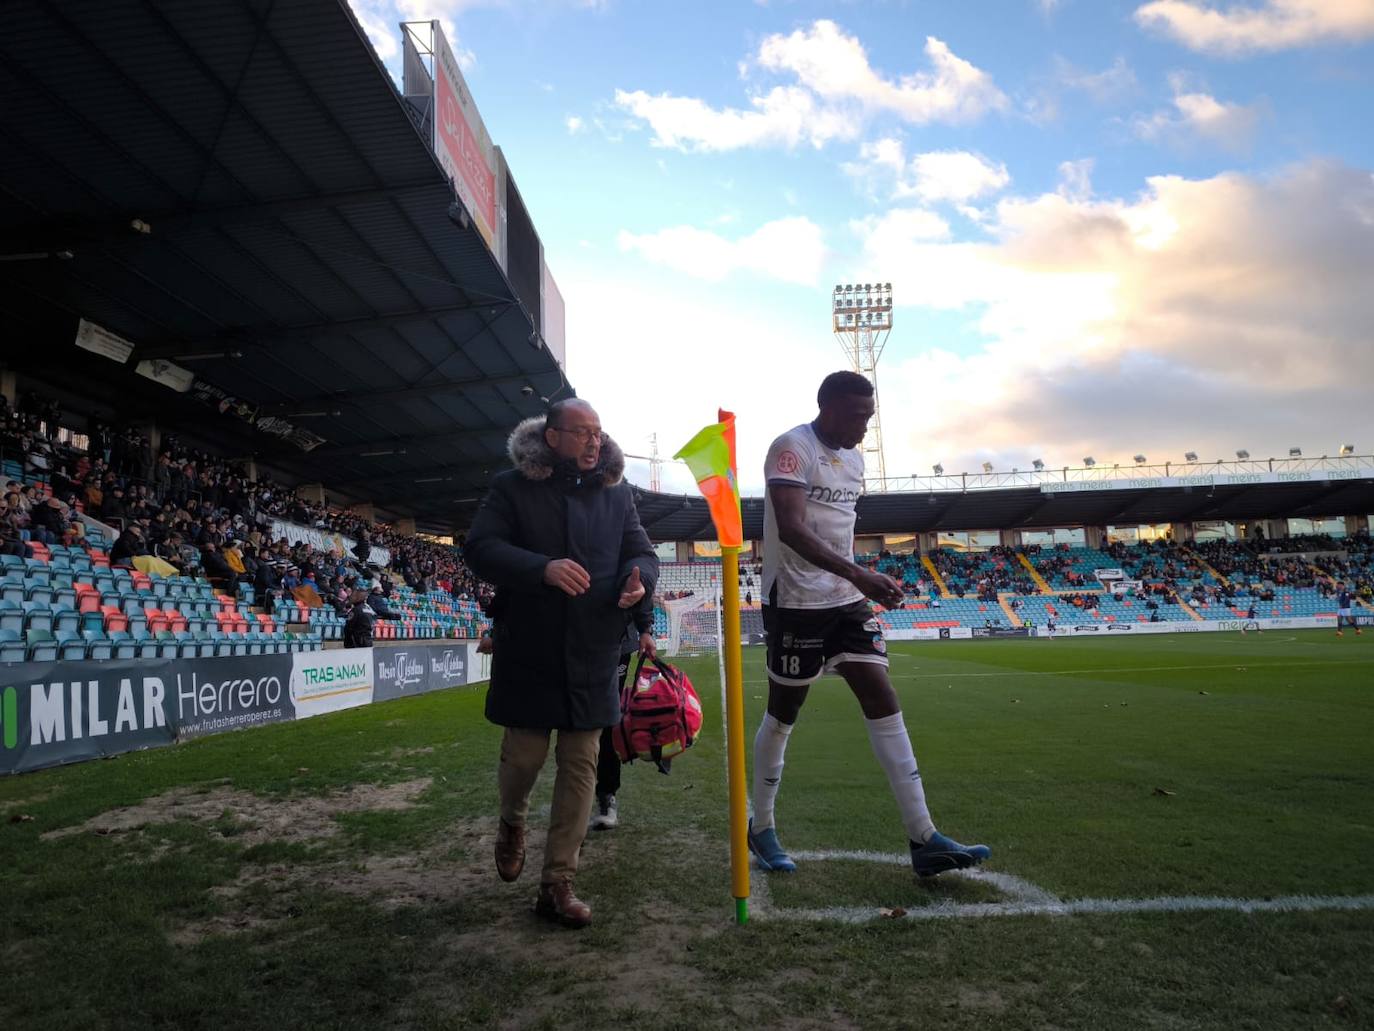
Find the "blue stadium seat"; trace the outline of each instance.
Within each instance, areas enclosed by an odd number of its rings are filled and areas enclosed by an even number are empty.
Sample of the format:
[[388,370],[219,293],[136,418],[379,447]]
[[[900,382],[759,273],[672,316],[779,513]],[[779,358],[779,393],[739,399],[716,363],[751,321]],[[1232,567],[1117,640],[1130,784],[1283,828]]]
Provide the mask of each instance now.
[[67,661],[80,661],[86,658],[87,650],[85,641],[77,634],[68,630],[58,630],[53,636],[57,646],[58,658]]
[[46,606],[51,606],[53,599],[53,590],[49,583],[31,580],[26,584],[24,600]]
[[108,635],[112,650],[112,657],[118,659],[133,659],[138,657],[138,646],[126,631],[114,631]]
[[0,583],[0,599],[11,601],[21,604],[26,600],[26,594],[25,583],[22,575],[7,574]]
[[42,604],[35,602],[24,602],[24,630],[42,630],[51,633],[54,625],[53,613],[47,604]]
[[177,658],[180,654],[180,644],[170,631],[162,630],[155,635],[156,647],[155,654],[162,658]]
[[8,600],[0,600],[0,629],[11,629],[21,634],[25,628],[24,623],[24,612],[22,603]]
[[26,660],[26,650],[20,633],[13,629],[0,629],[0,662],[21,662]]
[[53,628],[55,633],[63,631],[73,633],[80,632],[80,614],[70,607],[65,605],[53,605],[51,609],[53,621]]

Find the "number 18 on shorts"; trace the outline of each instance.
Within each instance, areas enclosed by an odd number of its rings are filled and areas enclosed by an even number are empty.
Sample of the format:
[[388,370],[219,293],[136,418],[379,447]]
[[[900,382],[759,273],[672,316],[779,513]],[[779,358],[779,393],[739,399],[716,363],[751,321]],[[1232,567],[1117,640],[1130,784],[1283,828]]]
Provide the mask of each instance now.
[[806,686],[844,662],[861,662],[887,666],[886,646],[879,623],[866,602],[857,602],[837,608],[819,609],[793,609],[763,606],[763,615],[767,645],[767,668],[771,680],[787,686]]

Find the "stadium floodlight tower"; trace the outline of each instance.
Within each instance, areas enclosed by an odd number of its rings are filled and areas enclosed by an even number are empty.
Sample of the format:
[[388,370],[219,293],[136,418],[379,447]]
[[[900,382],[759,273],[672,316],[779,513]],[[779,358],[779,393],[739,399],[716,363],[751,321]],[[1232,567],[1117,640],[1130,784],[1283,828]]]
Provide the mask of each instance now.
[[866,490],[886,490],[886,479],[877,376],[877,364],[892,328],[893,321],[892,286],[890,282],[841,284],[835,286],[832,301],[832,323],[833,331],[850,363],[852,370],[866,377],[874,386],[875,412],[862,445],[866,471]]

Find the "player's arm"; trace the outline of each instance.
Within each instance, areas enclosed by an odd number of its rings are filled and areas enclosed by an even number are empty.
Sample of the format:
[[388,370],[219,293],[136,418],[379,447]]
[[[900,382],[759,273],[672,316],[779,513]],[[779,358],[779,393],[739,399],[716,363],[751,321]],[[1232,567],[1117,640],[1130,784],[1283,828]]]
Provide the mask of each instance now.
[[830,549],[808,526],[805,519],[805,489],[797,485],[774,482],[768,485],[769,498],[778,527],[780,541],[808,562],[853,584],[867,597],[887,607],[895,607],[903,603],[904,593],[900,585],[892,578],[859,565]]

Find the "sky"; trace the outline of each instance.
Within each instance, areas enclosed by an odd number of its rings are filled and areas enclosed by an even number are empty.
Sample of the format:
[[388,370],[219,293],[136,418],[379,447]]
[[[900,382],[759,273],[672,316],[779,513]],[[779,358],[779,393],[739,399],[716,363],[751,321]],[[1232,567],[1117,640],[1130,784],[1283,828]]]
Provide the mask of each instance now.
[[[895,321],[877,369],[887,475],[1017,468],[1119,462],[1231,457],[1241,447],[1256,457],[1333,454],[1344,443],[1374,453],[1374,0],[969,0],[954,2],[632,2],[628,0],[349,0],[384,63],[399,78],[399,20],[438,18],[445,26],[492,139],[505,152],[567,303],[567,377],[627,453],[670,455],[722,407],[737,413],[741,488],[761,493],[765,450],[775,435],[814,417],[818,381],[846,363],[829,318],[836,283],[892,282]],[[664,490],[692,490],[685,466],[663,466]],[[628,478],[647,485],[648,463],[632,459]]]

